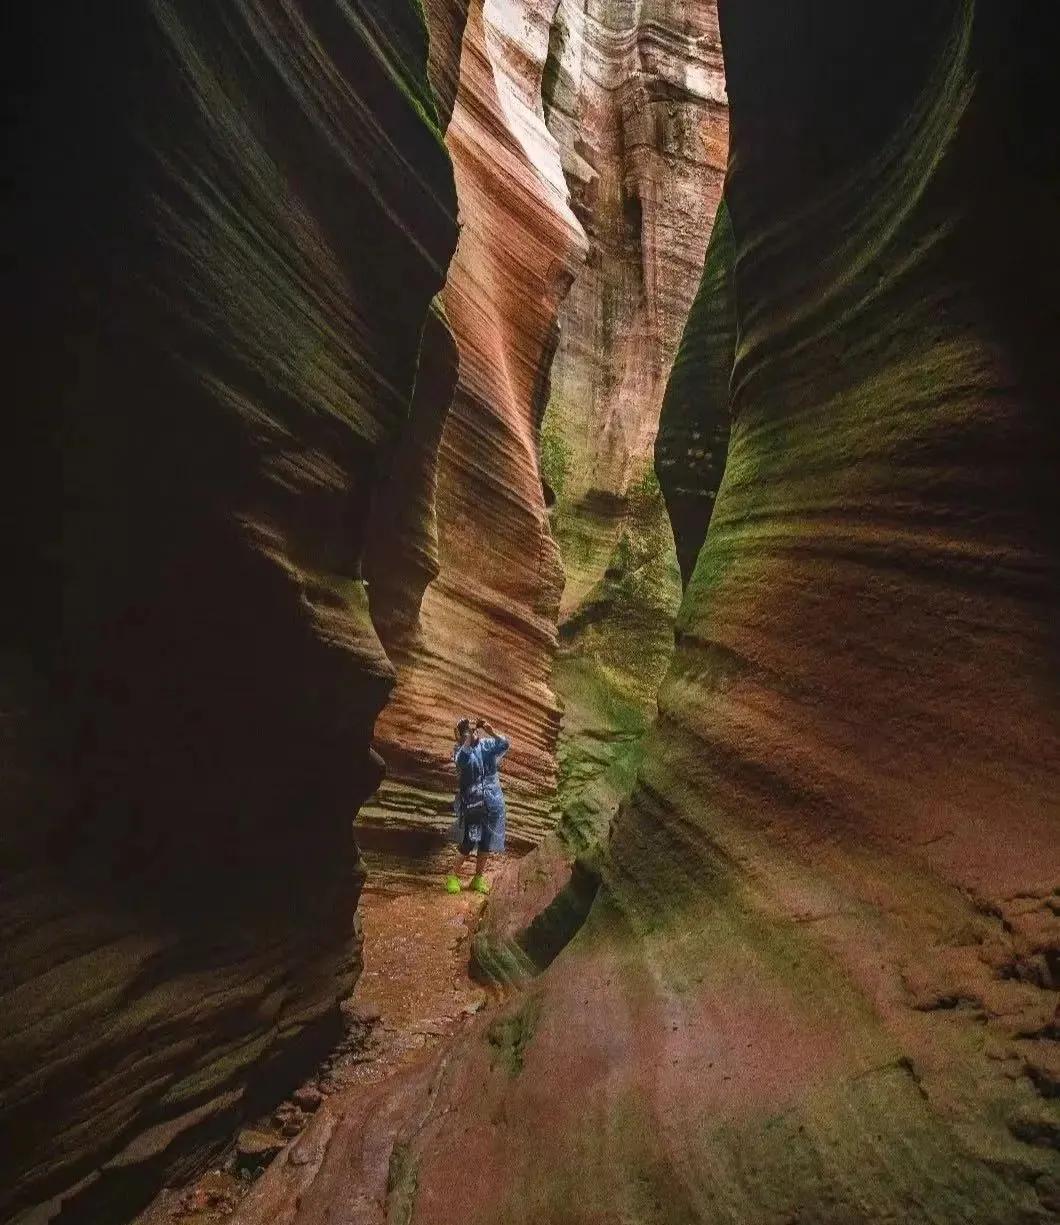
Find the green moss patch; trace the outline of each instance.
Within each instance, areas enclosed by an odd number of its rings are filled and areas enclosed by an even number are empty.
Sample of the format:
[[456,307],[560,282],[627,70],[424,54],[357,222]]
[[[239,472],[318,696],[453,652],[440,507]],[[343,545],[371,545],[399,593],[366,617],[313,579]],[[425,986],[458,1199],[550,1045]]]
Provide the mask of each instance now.
[[496,1053],[496,1059],[506,1070],[509,1076],[514,1078],[523,1070],[526,1050],[534,1035],[541,1009],[541,995],[533,994],[525,997],[514,1011],[496,1020],[487,1031],[487,1040]]

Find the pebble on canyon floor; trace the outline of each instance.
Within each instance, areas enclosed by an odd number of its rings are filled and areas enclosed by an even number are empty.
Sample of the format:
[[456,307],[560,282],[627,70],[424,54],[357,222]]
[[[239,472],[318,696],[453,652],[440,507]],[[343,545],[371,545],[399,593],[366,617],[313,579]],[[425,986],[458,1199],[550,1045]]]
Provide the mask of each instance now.
[[308,1113],[316,1111],[322,1103],[323,1097],[317,1088],[308,1085],[300,1088],[293,1094],[293,1100],[300,1109]]
[[382,1019],[381,1009],[376,1005],[364,1003],[366,1004],[352,1005],[347,1009],[347,1015],[350,1021],[368,1027],[378,1024]]
[[271,1133],[253,1129],[245,1129],[239,1133],[236,1146],[236,1165],[241,1171],[245,1170],[252,1171],[267,1164],[283,1149],[285,1142],[282,1138]]

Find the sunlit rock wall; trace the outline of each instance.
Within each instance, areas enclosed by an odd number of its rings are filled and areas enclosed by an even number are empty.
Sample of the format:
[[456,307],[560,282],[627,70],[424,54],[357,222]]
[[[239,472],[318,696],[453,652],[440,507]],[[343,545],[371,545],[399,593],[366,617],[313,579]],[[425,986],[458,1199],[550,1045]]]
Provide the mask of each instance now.
[[[715,5],[608,4],[590,9],[563,3],[487,5],[467,28],[457,109],[447,138],[457,169],[463,236],[443,299],[460,353],[460,382],[442,447],[436,484],[427,482],[440,544],[412,559],[385,526],[377,536],[382,563],[372,568],[373,608],[393,605],[394,574],[414,568],[421,579],[400,626],[392,619],[400,683],[377,728],[377,746],[388,765],[388,782],[361,818],[366,843],[400,830],[438,830],[445,824],[453,780],[448,762],[452,721],[466,709],[505,724],[516,745],[507,763],[515,845],[528,845],[547,828],[546,794],[555,779],[557,714],[554,683],[566,691],[579,666],[551,675],[558,601],[565,651],[603,664],[618,681],[616,699],[632,712],[650,706],[672,644],[670,625],[680,593],[668,518],[652,469],[652,449],[665,382],[699,278],[721,186],[728,136]],[[571,730],[600,721],[570,692]],[[582,765],[567,758],[568,736],[561,748],[560,780]],[[543,515],[546,507],[562,554],[562,573]]]
[[437,576],[423,595],[418,621],[406,634],[397,687],[376,728],[376,745],[388,768],[388,782],[360,819],[366,842],[380,831],[439,830],[449,823],[454,779],[450,760],[453,723],[462,714],[483,714],[509,735],[514,747],[505,762],[511,846],[530,846],[546,828],[559,714],[550,682],[562,572],[548,522],[538,462],[538,428],[547,392],[557,310],[584,255],[584,239],[570,208],[557,148],[544,123],[540,92],[554,2],[550,0],[473,2],[465,31],[456,105],[446,139],[455,166],[462,230],[442,301],[459,353],[458,381],[441,440],[433,498],[437,532]]
[[656,693],[673,647],[673,622],[680,599],[680,582],[669,518],[653,465],[652,449],[666,382],[700,277],[722,185],[727,153],[728,115],[715,2],[703,0],[678,5],[626,0],[590,5],[562,0],[553,23],[544,86],[547,121],[559,142],[574,209],[589,238],[589,254],[562,308],[551,395],[542,430],[542,468],[554,498],[551,517],[566,572],[555,683],[565,714],[558,753],[560,834],[580,847],[606,826],[634,763],[644,725],[654,717]]
[[[727,153],[728,118],[716,5],[712,0],[678,4],[656,0],[622,0],[590,5],[561,0],[551,32],[551,56],[545,88],[549,126],[559,141],[574,209],[589,238],[589,255],[561,312],[561,334],[552,372],[552,391],[543,438],[543,462],[557,499],[554,520],[567,574],[561,616],[577,634],[580,620],[602,621],[600,603],[632,604],[638,596],[662,634],[655,650],[646,624],[638,636],[641,661],[656,687],[677,599],[669,542],[640,539],[669,530],[652,469],[652,451],[666,381],[696,289],[721,191]],[[604,572],[638,570],[640,591],[608,590]],[[635,555],[622,557],[622,537]]]
[[[416,1222],[777,1222],[1044,1223],[1060,1216],[1057,993],[1060,958],[1060,714],[1057,688],[1060,495],[1057,484],[1055,290],[1060,268],[1055,202],[1060,173],[1052,114],[1054,71],[1046,10],[963,0],[868,4],[734,0],[720,9],[733,128],[727,201],[732,230],[735,339],[729,406],[732,425],[724,476],[678,620],[679,639],[635,792],[614,821],[597,899],[584,926],[540,978],[431,1065],[398,1081],[384,1105],[332,1126],[296,1222],[307,1225],[330,1187],[348,1186],[356,1137],[370,1132],[392,1144],[390,1204]],[[357,1159],[358,1184],[385,1195],[376,1164]],[[717,419],[714,374],[702,386],[707,422]]]
[[354,913],[360,876],[349,817],[382,774],[368,741],[394,675],[371,624],[359,567],[373,486],[407,420],[424,321],[456,243],[455,189],[426,76],[428,41],[419,5],[402,0],[208,5],[157,2],[111,14],[84,4],[36,5],[13,40],[11,173],[17,184],[8,389],[16,427],[6,442],[3,657],[3,893],[0,899],[0,1216],[65,1195],[62,1221],[118,1222],[166,1176],[178,1174],[241,1114],[283,1092],[332,1040],[361,956]]

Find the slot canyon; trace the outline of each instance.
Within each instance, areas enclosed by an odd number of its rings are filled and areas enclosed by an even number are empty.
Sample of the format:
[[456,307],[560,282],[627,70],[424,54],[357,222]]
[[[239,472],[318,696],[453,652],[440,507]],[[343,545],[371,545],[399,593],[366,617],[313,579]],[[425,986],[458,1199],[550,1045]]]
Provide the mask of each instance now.
[[[3,833],[0,896],[0,1220],[29,1225],[849,1225],[1035,1225],[1060,1219],[1060,313],[1060,151],[1053,109],[1059,21],[1039,0],[410,0],[157,0],[117,7],[59,2],[18,7],[8,39],[10,388],[3,491],[7,545],[0,684]],[[467,918],[451,1018],[385,1073],[321,1094],[306,1081],[351,1047],[351,1009],[371,982],[427,992],[409,944]],[[508,842],[484,900],[444,893],[454,795],[453,725],[483,714],[512,740],[502,769]],[[310,1104],[224,1199],[187,1192],[291,1095]],[[397,897],[406,926],[384,941],[374,921]]]

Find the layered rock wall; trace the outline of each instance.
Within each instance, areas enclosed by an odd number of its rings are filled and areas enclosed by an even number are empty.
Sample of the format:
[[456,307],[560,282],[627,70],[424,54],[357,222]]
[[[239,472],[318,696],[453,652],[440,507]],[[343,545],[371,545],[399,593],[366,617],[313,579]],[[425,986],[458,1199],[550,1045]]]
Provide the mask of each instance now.
[[[438,537],[415,551],[394,525],[408,519],[395,488],[376,539],[381,562],[371,569],[373,615],[399,668],[399,685],[377,728],[377,748],[388,764],[390,779],[362,816],[363,840],[377,846],[392,832],[440,830],[447,823],[453,780],[448,762],[454,717],[481,710],[510,732],[515,746],[506,766],[514,814],[514,846],[528,846],[547,829],[559,717],[552,676],[558,603],[567,646],[610,667],[623,678],[622,702],[648,707],[669,652],[679,586],[666,514],[652,471],[651,453],[665,381],[699,277],[721,185],[727,124],[715,6],[705,0],[680,10],[652,3],[613,3],[591,8],[563,3],[488,5],[473,10],[464,44],[457,105],[447,138],[456,165],[463,234],[443,299],[459,350],[459,380],[435,472],[422,462],[407,487],[422,490]],[[566,667],[554,680],[563,688],[572,673]]]
[[509,841],[515,847],[532,845],[546,826],[559,714],[550,682],[562,572],[548,523],[538,463],[538,431],[553,350],[556,313],[585,251],[581,231],[567,204],[567,192],[555,142],[545,127],[539,93],[554,2],[481,0],[471,6],[464,38],[456,105],[446,138],[455,165],[462,231],[442,299],[459,355],[458,383],[441,438],[433,500],[437,534],[437,575],[422,598],[417,623],[407,630],[396,691],[376,727],[376,746],[388,765],[389,781],[361,818],[366,841],[378,830],[436,830],[448,825],[454,781],[451,764],[452,726],[461,713],[483,714],[508,733],[514,745],[505,763],[510,810]]
[[[554,20],[547,97],[549,125],[559,141],[574,208],[589,237],[589,257],[561,311],[561,336],[552,371],[552,394],[545,426],[545,468],[557,496],[555,523],[567,574],[562,610],[564,621],[577,616],[609,568],[619,536],[642,534],[647,511],[666,524],[660,502],[635,495],[654,492],[652,452],[665,385],[702,270],[705,251],[721,193],[727,150],[728,115],[715,2],[706,0],[683,4],[638,0],[589,5],[562,0]],[[649,601],[658,621],[664,622],[676,604],[676,586],[660,566]]]
[[559,140],[573,207],[589,239],[589,254],[560,313],[561,328],[542,436],[542,471],[553,495],[552,522],[566,571],[555,682],[565,713],[559,751],[559,836],[579,848],[607,824],[636,756],[636,743],[655,712],[655,696],[673,646],[672,626],[681,594],[671,527],[651,458],[666,381],[701,273],[722,185],[727,149],[727,105],[714,0],[677,4],[616,2],[588,5],[565,1],[557,8],[544,87],[549,126]]
[[[732,282],[735,326],[726,467],[678,620],[679,639],[635,792],[614,822],[595,905],[577,935],[525,993],[357,1118],[322,1121],[296,1225],[327,1219],[321,1208],[356,1175],[382,1195],[377,1161],[359,1160],[358,1137],[372,1130],[392,1145],[390,1199],[417,1222],[779,1221],[1040,1224],[1060,1215],[1057,1006],[1060,953],[1060,703],[1055,612],[1060,578],[1053,296],[1060,268],[1054,209],[1060,170],[1052,121],[1053,66],[1046,12],[971,0],[875,6],[828,0],[783,5],[735,0],[720,10],[733,126],[727,200],[734,258],[717,245],[710,274]],[[703,428],[717,422],[718,382],[713,361],[702,379]],[[285,1172],[281,1166],[259,1188],[259,1221]]]
[[285,1087],[331,1040],[360,963],[355,908],[360,876],[349,817],[382,774],[368,742],[394,674],[370,622],[359,566],[374,483],[408,417],[423,324],[456,242],[455,189],[426,76],[428,37],[415,2],[174,4],[161,0],[112,17],[80,4],[37,6],[12,42],[14,223],[12,404],[19,436],[5,452],[18,464],[3,483],[9,560],[3,631],[3,975],[0,979],[0,1217],[49,1200],[64,1220],[115,1221],[193,1159],[236,1117]]

